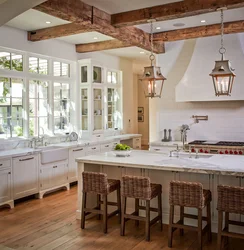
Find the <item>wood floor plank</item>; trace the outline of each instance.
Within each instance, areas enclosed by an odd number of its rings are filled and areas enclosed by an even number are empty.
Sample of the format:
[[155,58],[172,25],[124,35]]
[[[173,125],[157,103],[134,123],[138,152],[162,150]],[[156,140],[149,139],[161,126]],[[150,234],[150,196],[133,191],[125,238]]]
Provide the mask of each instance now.
[[[93,218],[86,221],[86,229],[80,230],[80,222],[75,219],[77,199],[77,187],[73,186],[70,191],[61,191],[50,194],[46,196],[42,200],[36,199],[32,199],[17,203],[14,209],[0,209],[0,250],[11,250],[15,249],[24,250],[32,249],[49,250],[78,250],[82,249],[89,250],[97,249],[104,250],[159,250],[170,250],[167,245],[168,237],[166,224],[162,233],[159,229],[159,225],[155,224],[151,230],[151,242],[145,242],[145,226],[142,221],[137,229],[133,220],[126,223],[125,237],[120,236],[120,227],[117,217],[111,218],[108,223],[108,234],[103,234],[102,226],[102,222]],[[195,232],[187,232],[181,237],[178,232],[174,232],[173,245],[172,250],[195,250],[197,246],[197,236]],[[244,241],[239,239],[230,239],[229,250],[242,250]],[[216,250],[216,234],[213,234],[213,241],[211,244],[204,238],[203,245],[203,250]]]

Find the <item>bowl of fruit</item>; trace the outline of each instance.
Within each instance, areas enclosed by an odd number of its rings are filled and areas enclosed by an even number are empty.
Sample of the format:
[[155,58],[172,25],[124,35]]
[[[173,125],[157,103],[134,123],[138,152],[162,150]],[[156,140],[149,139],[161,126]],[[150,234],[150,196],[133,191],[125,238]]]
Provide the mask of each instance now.
[[131,150],[130,146],[129,146],[125,144],[117,144],[115,148],[114,147],[114,152],[117,157],[126,157],[130,156],[131,152]]

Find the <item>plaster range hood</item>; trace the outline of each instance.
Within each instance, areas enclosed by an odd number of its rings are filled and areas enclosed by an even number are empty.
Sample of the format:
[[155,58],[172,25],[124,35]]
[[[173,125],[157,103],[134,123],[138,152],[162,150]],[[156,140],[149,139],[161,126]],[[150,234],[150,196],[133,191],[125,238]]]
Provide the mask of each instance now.
[[211,37],[205,38],[200,38],[196,40],[196,45],[187,69],[183,77],[176,87],[175,92],[176,102],[185,102],[208,101],[227,101],[244,100],[244,67],[243,69],[244,61],[244,34],[237,34],[225,35],[225,43],[227,51],[225,56],[231,61],[232,65],[235,70],[236,77],[231,96],[215,96],[214,88],[213,86],[212,79],[209,75],[209,71],[210,73],[214,67],[214,63],[219,57],[219,43],[220,37],[218,36]]

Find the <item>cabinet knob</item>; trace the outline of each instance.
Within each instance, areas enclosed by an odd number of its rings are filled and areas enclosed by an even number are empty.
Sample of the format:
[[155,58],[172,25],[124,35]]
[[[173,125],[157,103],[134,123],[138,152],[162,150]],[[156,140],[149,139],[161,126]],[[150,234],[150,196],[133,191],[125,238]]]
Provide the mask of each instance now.
[[1,167],[3,164],[0,164]]
[[11,173],[12,172],[8,172],[9,176]]

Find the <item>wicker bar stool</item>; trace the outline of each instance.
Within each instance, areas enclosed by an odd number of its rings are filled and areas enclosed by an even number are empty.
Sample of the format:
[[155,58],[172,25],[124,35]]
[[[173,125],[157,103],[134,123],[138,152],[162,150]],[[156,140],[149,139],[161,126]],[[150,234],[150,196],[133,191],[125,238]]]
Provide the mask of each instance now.
[[[100,219],[100,216],[103,215],[103,229],[104,233],[107,233],[107,222],[109,218],[117,214],[119,215],[119,223],[121,219],[121,207],[120,184],[120,180],[108,179],[106,174],[102,173],[86,172],[82,172],[83,186],[83,192],[82,205],[81,228],[84,229],[85,227],[85,217],[92,213],[98,214],[98,219]],[[94,208],[87,208],[86,203],[87,193],[97,194],[97,206]],[[107,198],[108,194],[112,193],[113,191],[117,191],[117,202],[108,202]],[[118,209],[109,214],[107,212],[107,206],[109,205],[118,207]],[[101,204],[103,204],[103,210],[101,210]],[[101,196],[102,198],[103,201],[101,201]]]
[[[159,184],[154,184],[150,183],[150,179],[148,177],[128,176],[123,176],[121,185],[122,205],[122,211],[121,232],[121,236],[125,236],[125,222],[131,219],[136,221],[136,226],[138,226],[140,221],[145,221],[146,239],[148,241],[150,241],[150,227],[158,221],[160,222],[160,226],[162,231],[162,202],[161,198],[162,192],[162,186]],[[135,211],[131,214],[126,214],[126,204],[127,198],[135,198]],[[158,196],[158,208],[154,208],[150,207],[150,200]],[[150,210],[159,213],[154,219],[150,220]],[[139,199],[146,200],[146,206],[139,206]],[[146,210],[146,217],[139,216],[139,210]]]
[[[169,197],[170,209],[169,230],[168,243],[168,247],[172,248],[172,243],[173,233],[176,229],[180,228],[180,235],[184,235],[184,229],[190,230],[197,231],[198,235],[198,249],[201,250],[202,248],[202,237],[204,233],[208,232],[208,239],[210,242],[212,238],[211,233],[211,212],[210,205],[212,198],[210,190],[204,190],[201,183],[186,182],[178,181],[171,181],[170,186],[170,193]],[[198,219],[198,226],[196,227],[192,226],[184,225],[184,218]],[[174,223],[174,206],[180,206],[180,220],[176,223]],[[190,207],[198,209],[198,215],[195,215],[184,213],[184,207]],[[205,206],[207,209],[207,216],[205,217],[202,216],[202,211]],[[207,225],[202,230],[202,220],[207,221]]]
[[[217,249],[220,250],[222,246],[222,236],[226,236],[228,241],[228,237],[232,237],[244,239],[244,234],[240,234],[231,232],[229,232],[229,225],[235,225],[244,226],[244,222],[232,221],[234,220],[229,220],[229,213],[242,214],[244,214],[244,188],[242,187],[237,187],[220,185],[217,187],[218,193],[218,201],[217,205],[218,215],[218,232]],[[226,213],[225,214],[224,229],[223,228],[223,213]]]

